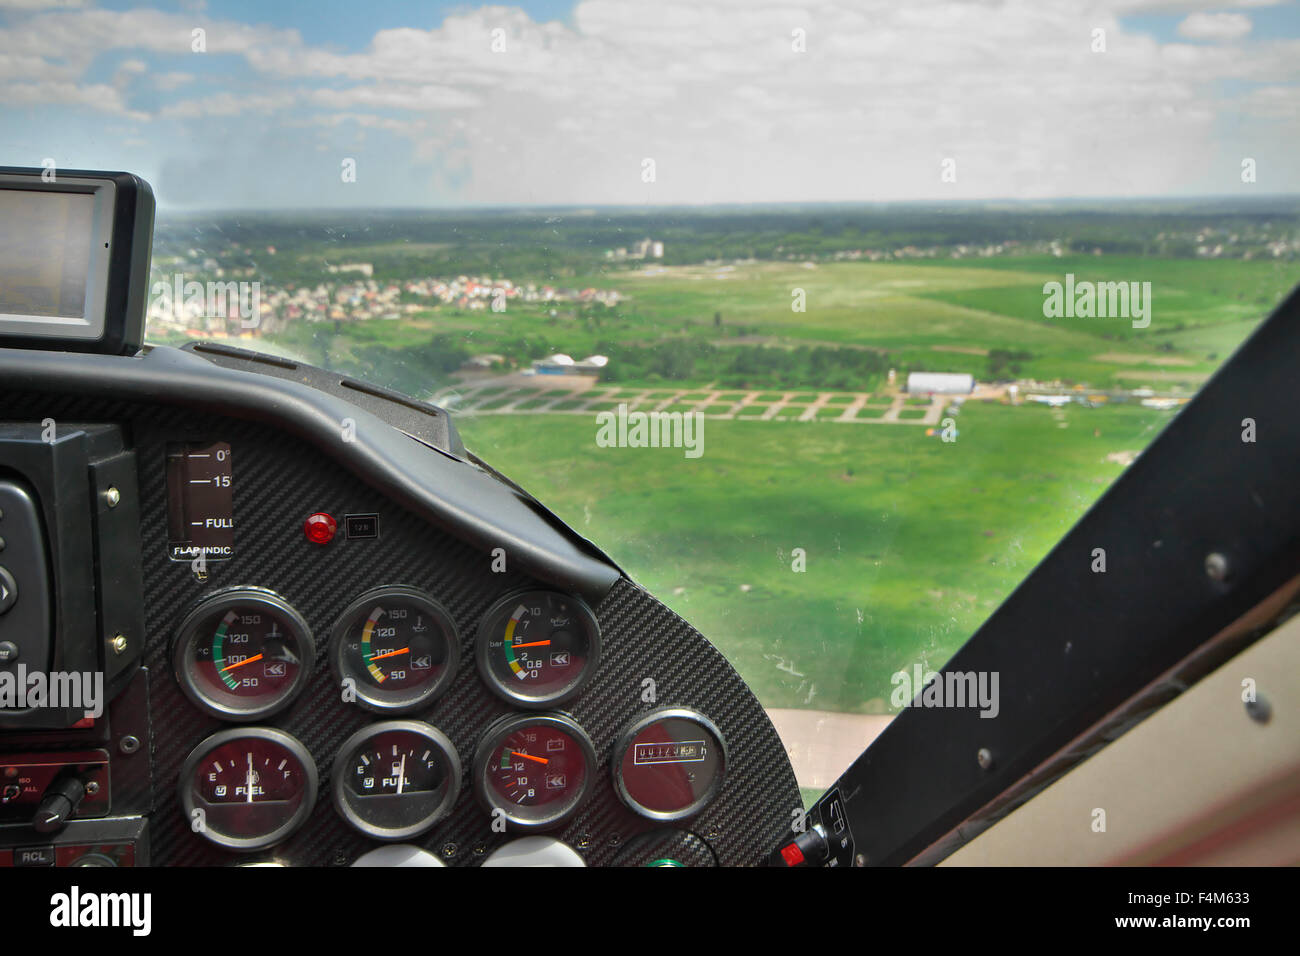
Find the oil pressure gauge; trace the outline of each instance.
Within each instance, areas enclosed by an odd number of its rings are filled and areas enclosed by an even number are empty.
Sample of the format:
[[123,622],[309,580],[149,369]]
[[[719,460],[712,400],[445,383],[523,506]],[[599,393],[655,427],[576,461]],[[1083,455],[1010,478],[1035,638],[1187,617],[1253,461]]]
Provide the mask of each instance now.
[[600,654],[600,631],[594,615],[581,600],[564,594],[546,591],[529,591],[505,597],[490,609],[481,622],[476,641],[476,659],[481,676],[493,692],[515,706],[528,709],[541,709],[573,699],[597,668]]

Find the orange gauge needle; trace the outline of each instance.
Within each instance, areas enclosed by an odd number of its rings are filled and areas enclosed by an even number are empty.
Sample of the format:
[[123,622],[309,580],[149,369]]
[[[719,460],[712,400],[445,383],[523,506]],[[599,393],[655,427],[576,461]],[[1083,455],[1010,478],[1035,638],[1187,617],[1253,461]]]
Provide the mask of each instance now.
[[257,661],[263,659],[263,654],[260,653],[256,655],[245,659],[239,662],[226,666],[221,669],[222,672],[228,671]]
[[381,659],[406,653],[409,653],[409,647],[391,651],[381,654],[373,656],[369,658],[372,661]]
[[545,646],[551,644],[550,639],[541,641],[526,643],[518,643],[510,645],[513,648],[522,648],[540,646]]
[[549,763],[548,759],[535,756],[523,753],[512,751],[514,756],[537,762],[545,765]]

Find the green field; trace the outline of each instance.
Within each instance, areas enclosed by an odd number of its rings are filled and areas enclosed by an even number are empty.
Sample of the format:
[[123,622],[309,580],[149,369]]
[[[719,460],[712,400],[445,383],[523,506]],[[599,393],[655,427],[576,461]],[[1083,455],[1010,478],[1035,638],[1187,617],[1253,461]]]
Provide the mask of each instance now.
[[[619,305],[513,305],[504,313],[433,306],[404,321],[296,323],[257,344],[425,398],[446,389],[461,395],[457,420],[469,446],[527,488],[719,646],[768,706],[887,713],[893,673],[915,664],[940,667],[1173,415],[1132,404],[1054,409],[970,400],[955,413],[959,435],[953,444],[925,432],[930,400],[908,396],[896,422],[881,422],[912,371],[965,372],[984,383],[1034,379],[1078,390],[1152,388],[1169,397],[1192,394],[1300,278],[1300,262],[1284,259],[1203,259],[1080,254],[1081,243],[1069,254],[864,261],[745,260],[721,266],[697,235],[698,258],[654,267],[575,265],[562,284],[618,290]],[[738,409],[738,420],[707,419],[703,458],[687,460],[678,450],[597,448],[594,413],[626,402],[644,409],[671,399],[664,411],[727,414],[751,392],[756,404]],[[1046,318],[1043,286],[1070,273],[1079,281],[1152,283],[1151,326],[1139,330],[1123,318]],[[571,397],[546,383],[459,374],[465,356],[499,352],[516,369],[550,353],[610,356],[603,382]],[[1182,228],[1179,220],[1130,238],[1129,226],[1085,218],[1070,221],[1099,248],[1161,248],[1158,230]],[[540,262],[538,249],[503,246],[502,268],[516,281],[556,282],[554,274],[509,271],[512,264]],[[835,422],[857,395],[872,395],[852,422]],[[797,421],[820,395],[832,396],[811,422]],[[792,570],[795,548],[806,554],[806,572]],[[819,223],[807,242],[832,242]],[[788,395],[771,421],[754,421]],[[790,308],[794,291],[803,293],[804,312]],[[364,243],[348,256],[366,259]],[[946,220],[932,229],[964,228]]]
[[[935,668],[946,660],[1123,469],[1106,455],[1143,449],[1172,414],[1134,407],[1048,409],[967,402],[959,416],[959,438],[948,445],[917,427],[708,420],[703,455],[690,461],[677,450],[596,448],[594,420],[556,416],[484,416],[461,421],[467,444],[490,462],[510,462],[511,475],[584,535],[601,544],[631,575],[705,633],[731,660],[766,705],[886,713],[892,674],[918,661]],[[792,571],[794,548],[805,549],[807,571]]]
[[[969,372],[979,380],[1031,378],[1106,387],[1154,386],[1190,395],[1300,277],[1300,263],[1290,261],[1186,260],[1077,256],[888,263],[842,262],[815,264],[763,262],[739,265],[724,274],[705,266],[673,266],[654,273],[615,271],[578,277],[574,283],[617,289],[626,297],[616,308],[589,307],[553,316],[540,306],[521,305],[499,314],[437,307],[411,320],[293,325],[258,346],[363,376],[421,397],[452,383],[451,368],[440,367],[450,348],[464,354],[495,350],[520,365],[557,350],[580,356],[603,351],[614,356],[606,373],[612,387],[691,388],[684,401],[707,401],[706,385],[725,390],[723,402],[752,389],[768,402],[783,389],[881,391],[879,372],[825,367],[797,350],[818,350],[827,355],[878,354],[902,376],[914,370]],[[1045,319],[1043,283],[1062,280],[1068,271],[1083,281],[1135,281],[1152,283],[1151,325],[1137,330],[1126,319]],[[639,377],[631,360],[646,349],[663,349],[666,375]],[[806,312],[791,312],[791,289],[806,293]]]

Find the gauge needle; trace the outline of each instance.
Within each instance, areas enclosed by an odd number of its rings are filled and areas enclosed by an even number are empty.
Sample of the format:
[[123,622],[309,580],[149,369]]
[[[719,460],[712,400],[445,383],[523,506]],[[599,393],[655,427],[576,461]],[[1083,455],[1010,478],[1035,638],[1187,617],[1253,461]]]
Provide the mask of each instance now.
[[386,652],[382,654],[372,655],[369,660],[373,661],[410,652],[408,647],[395,650]]
[[524,753],[512,751],[513,756],[519,757],[546,765],[550,762],[548,759],[535,756]]
[[253,787],[254,773],[252,763],[252,757],[251,752],[247,752],[247,776],[246,780],[247,802],[253,802]]
[[231,664],[221,669],[222,672],[237,668],[254,662],[262,659],[264,655],[260,653],[256,655],[245,659],[236,663]]
[[399,769],[399,775],[397,792],[398,796],[403,794],[404,782],[404,773],[406,756],[404,752],[401,758]]
[[514,648],[522,648],[540,646],[545,646],[550,644],[551,640],[542,640],[544,641],[539,641],[527,643],[518,643],[511,645]]

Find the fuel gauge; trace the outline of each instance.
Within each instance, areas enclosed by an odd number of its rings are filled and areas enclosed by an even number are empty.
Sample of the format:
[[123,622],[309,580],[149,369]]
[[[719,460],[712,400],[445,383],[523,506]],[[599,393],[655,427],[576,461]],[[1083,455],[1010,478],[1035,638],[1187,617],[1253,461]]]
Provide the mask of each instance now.
[[394,720],[368,726],[349,737],[341,747],[333,767],[333,799],[336,811],[361,832],[382,840],[406,839],[428,830],[452,809],[461,788],[461,765],[453,744],[440,730],[428,724],[412,720]]

